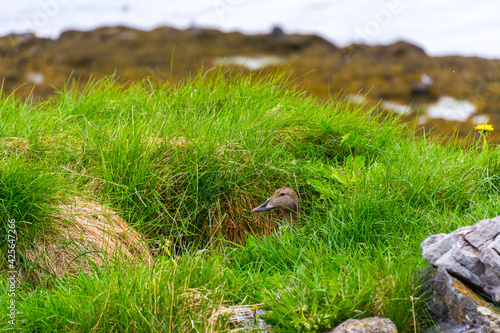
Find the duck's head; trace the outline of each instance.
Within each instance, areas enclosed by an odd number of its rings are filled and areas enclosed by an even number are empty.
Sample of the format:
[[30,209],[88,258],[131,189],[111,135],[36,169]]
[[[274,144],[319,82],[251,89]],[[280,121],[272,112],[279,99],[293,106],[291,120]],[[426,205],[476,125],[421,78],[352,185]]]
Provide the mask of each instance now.
[[274,210],[282,210],[284,214],[285,221],[289,222],[293,219],[293,222],[298,224],[299,220],[300,206],[300,200],[296,193],[292,188],[285,187],[279,189],[274,192],[274,194],[260,205],[252,210],[252,212],[258,212]]

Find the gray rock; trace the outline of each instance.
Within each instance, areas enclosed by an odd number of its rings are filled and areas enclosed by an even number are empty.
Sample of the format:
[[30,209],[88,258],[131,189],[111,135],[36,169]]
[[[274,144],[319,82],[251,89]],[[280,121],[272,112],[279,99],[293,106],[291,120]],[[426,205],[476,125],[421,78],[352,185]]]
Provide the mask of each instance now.
[[430,312],[436,320],[436,324],[426,332],[459,333],[500,332],[500,320],[499,309],[492,304],[487,302],[467,286],[456,278],[450,275],[445,268],[441,266],[437,268],[429,264],[429,267],[423,276],[425,280],[424,290],[429,297],[428,305]]
[[431,235],[420,244],[423,251],[423,256],[427,261],[435,266],[442,266],[450,273],[459,278],[470,285],[483,291],[487,294],[496,302],[500,302],[500,216],[494,218],[480,221],[471,226],[463,227],[456,230],[448,234]]
[[335,328],[325,333],[391,333],[397,333],[397,329],[394,323],[390,319],[377,317],[368,317],[370,318],[359,319],[350,319],[344,322]]
[[467,241],[474,247],[481,251],[490,243],[494,240],[497,235],[500,234],[500,216],[492,219],[482,220],[478,222],[472,226],[473,230],[469,232],[464,236]]
[[262,310],[254,310],[245,308],[241,308],[236,310],[230,315],[229,320],[233,326],[237,327],[239,332],[271,332],[273,327],[274,326],[264,321],[265,320],[260,317],[266,313]]

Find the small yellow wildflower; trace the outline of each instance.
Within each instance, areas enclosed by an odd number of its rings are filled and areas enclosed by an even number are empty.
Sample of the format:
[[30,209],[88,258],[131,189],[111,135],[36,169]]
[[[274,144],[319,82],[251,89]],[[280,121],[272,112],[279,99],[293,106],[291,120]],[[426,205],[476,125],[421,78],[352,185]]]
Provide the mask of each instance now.
[[474,131],[475,130],[483,132],[489,132],[494,130],[495,129],[491,126],[493,125],[485,124],[479,124],[474,127]]

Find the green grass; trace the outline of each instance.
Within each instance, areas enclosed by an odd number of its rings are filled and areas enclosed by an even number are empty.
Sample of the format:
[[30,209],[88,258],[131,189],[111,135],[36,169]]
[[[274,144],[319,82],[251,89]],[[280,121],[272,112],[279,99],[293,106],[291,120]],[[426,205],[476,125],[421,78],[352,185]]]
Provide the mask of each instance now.
[[[57,202],[70,193],[108,204],[149,240],[151,248],[163,248],[154,266],[109,265],[89,276],[83,275],[57,280],[44,287],[26,284],[17,288],[17,330],[40,332],[57,331],[196,332],[227,331],[227,315],[211,321],[219,306],[260,304],[277,332],[323,332],[349,318],[379,316],[391,318],[401,332],[414,332],[414,319],[420,332],[426,325],[424,302],[414,275],[416,270],[426,267],[419,245],[430,234],[445,232],[496,215],[499,201],[499,150],[483,144],[481,137],[475,147],[436,143],[426,137],[412,135],[410,128],[397,119],[335,99],[326,103],[289,88],[285,77],[248,77],[201,73],[176,87],[151,81],[130,85],[122,84],[112,78],[91,82],[82,89],[66,88],[57,100],[35,103],[4,96],[0,103],[0,128],[5,159],[1,163],[0,192],[3,254],[7,252],[7,218],[16,219],[20,241],[17,248],[19,256],[49,223]],[[264,236],[264,224],[274,216],[251,214],[251,209],[280,186],[296,187],[302,199],[302,226],[294,232],[282,231],[280,236]],[[28,145],[7,146],[12,136],[26,141]],[[2,291],[0,306],[5,309],[11,299]],[[1,329],[9,328],[5,311],[1,313]],[[7,274],[3,274],[2,288],[7,290]]]
[[[62,186],[63,182],[57,173],[44,169],[33,164],[27,165],[18,160],[14,160],[1,167],[0,172],[0,222],[1,232],[4,237],[8,233],[8,220],[14,220],[16,224],[16,228],[19,236],[17,240],[20,244],[27,245],[36,237],[38,230],[46,228],[50,229],[50,217],[53,210],[53,204],[58,195],[58,191],[63,190]],[[69,190],[70,185],[66,187],[65,191]],[[1,250],[5,250],[4,245]]]

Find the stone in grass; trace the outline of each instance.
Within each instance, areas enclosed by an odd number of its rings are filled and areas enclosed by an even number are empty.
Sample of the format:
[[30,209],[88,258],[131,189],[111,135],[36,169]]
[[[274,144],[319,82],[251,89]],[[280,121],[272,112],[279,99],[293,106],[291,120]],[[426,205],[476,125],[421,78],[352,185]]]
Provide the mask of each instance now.
[[496,302],[500,302],[500,216],[494,218],[479,221],[473,225],[460,228],[448,234],[439,234],[430,236],[421,243],[421,247],[423,251],[423,257],[430,263],[435,266],[442,266],[451,274],[457,277],[462,281],[467,283],[473,287],[485,292],[489,296]]
[[499,309],[492,304],[486,301],[458,279],[450,275],[445,268],[441,266],[437,268],[429,264],[429,268],[423,273],[424,282],[424,293],[429,296],[428,305],[430,313],[436,322],[434,326],[427,330],[428,333],[463,333],[496,332],[500,333],[500,320]]
[[273,327],[274,326],[264,321],[265,320],[260,317],[266,313],[262,310],[256,310],[245,308],[241,308],[234,311],[229,318],[230,323],[235,327],[238,328],[238,332],[271,332]]
[[395,325],[391,320],[387,318],[373,317],[361,319],[350,319],[342,323],[338,326],[331,330],[325,333],[391,333],[397,333],[397,329]]

